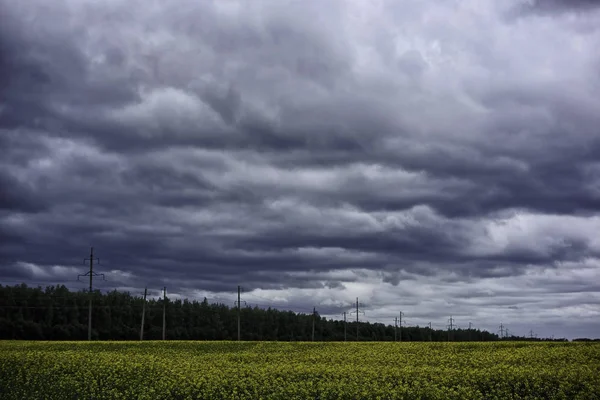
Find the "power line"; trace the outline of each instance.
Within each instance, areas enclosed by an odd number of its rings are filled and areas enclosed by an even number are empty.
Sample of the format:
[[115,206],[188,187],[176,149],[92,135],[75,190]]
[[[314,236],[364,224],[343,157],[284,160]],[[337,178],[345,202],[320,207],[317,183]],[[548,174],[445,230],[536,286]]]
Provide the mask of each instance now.
[[449,322],[448,329],[448,341],[451,341],[451,332],[453,331],[454,327],[454,321],[455,321],[451,315],[448,321]]
[[535,338],[537,338],[537,334],[532,330],[530,330],[529,335],[530,335],[530,339],[533,340]]
[[166,293],[166,285],[163,289],[163,317],[162,336],[162,340],[166,340],[166,300],[167,302]]
[[[39,310],[62,309],[83,309],[84,305],[76,305],[85,301],[83,294],[64,295],[59,291],[49,290],[47,294],[41,289],[29,288],[35,290],[35,298],[18,295],[9,297],[9,302],[2,302],[6,305],[0,305],[0,309],[35,309]],[[89,287],[86,291],[89,297],[88,312],[88,340],[91,340],[92,312],[94,303],[92,293],[96,294],[105,292],[110,293],[122,293],[122,290],[117,291],[118,287],[111,289],[106,288],[93,290],[93,277],[99,277],[106,280],[104,275],[95,271],[94,264],[100,264],[100,260],[94,256],[94,247],[90,251],[90,257],[83,260],[90,263],[90,271],[85,274],[76,276],[80,283],[83,276],[89,278]],[[96,308],[103,309],[112,309],[135,310],[136,315],[141,307],[142,312],[142,323],[140,327],[140,339],[143,340],[146,317],[147,311],[157,309],[151,305],[157,300],[160,306],[160,299],[153,299],[148,300],[148,289],[146,286],[142,301],[136,301],[137,305],[123,306],[102,305],[113,301],[96,302]],[[448,321],[448,341],[452,341],[455,330],[460,329],[463,336],[466,329],[468,341],[473,340],[475,334],[477,340],[485,340],[484,332],[474,329],[472,321],[468,323],[468,328],[456,324],[454,319],[451,315]],[[360,314],[366,314],[359,308],[364,306],[356,297],[356,303],[352,304],[356,311],[342,313],[344,320],[344,341],[347,341],[347,330],[348,314],[357,313],[356,321],[357,325],[356,336],[358,341],[360,337]],[[394,318],[394,341],[403,341],[402,328],[410,324],[402,311],[399,316]],[[247,302],[241,300],[241,286],[238,286],[238,301],[234,302],[237,307],[238,315],[238,340],[241,340],[241,306],[243,302],[247,306]],[[166,286],[163,291],[163,340],[166,339]],[[500,339],[510,338],[514,333],[500,323]],[[312,340],[315,341],[316,327],[316,307],[312,309]],[[429,322],[428,340],[432,341],[433,331],[432,322]],[[385,323],[387,334],[391,333],[391,322]],[[531,330],[527,336],[531,339],[538,336]],[[270,300],[261,296],[250,293],[249,296]],[[376,321],[380,321],[384,317],[369,317]],[[263,304],[257,303],[257,305],[272,306],[278,306],[275,304]],[[25,305],[19,305],[19,299],[24,300]],[[6,286],[8,292],[12,293],[10,286]],[[437,325],[438,329],[443,330],[443,326]],[[311,315],[306,309],[306,317]],[[301,315],[296,308],[295,313]],[[125,294],[132,295],[128,290]],[[282,307],[292,309],[297,307]],[[14,293],[21,293],[16,289]],[[134,297],[139,299],[139,294]],[[363,319],[363,323],[369,319]],[[490,334],[486,330],[485,334]],[[426,339],[423,334],[422,339]],[[83,313],[79,314],[83,317]]]
[[402,323],[402,318],[404,315],[405,314],[401,311],[400,310],[399,317],[399,329],[400,327],[399,341],[402,342],[402,327],[403,321]]
[[[237,340],[240,341],[241,339],[241,303],[240,296],[242,288],[238,284],[237,297],[238,301],[234,303],[237,307]],[[245,300],[243,304],[246,304]]]
[[101,276],[104,281],[105,279],[104,274],[99,274],[93,271],[94,259],[98,265],[100,262],[99,258],[94,258],[94,250],[92,246],[90,252],[90,256],[88,259],[84,259],[84,263],[89,260],[90,269],[88,273],[82,275],[78,275],[78,281],[81,276],[89,276],[89,303],[88,326],[88,341],[91,341],[92,327],[92,304],[93,282],[93,277]]
[[143,341],[144,330],[145,316],[146,299],[147,293],[147,286],[144,291],[143,304],[142,311],[142,315],[140,333],[140,341]]
[[359,305],[362,306],[364,305],[358,301],[358,297],[357,296],[355,305],[356,307],[356,311],[352,311],[351,313],[357,312],[356,313],[356,340],[359,341],[359,315],[361,312],[364,316],[364,312],[360,310],[359,309]]
[[317,308],[313,307],[312,320],[312,332],[311,339],[314,343],[315,333],[315,325],[316,313],[316,309]]
[[346,321],[347,312],[345,311],[341,314],[343,314],[344,320],[344,340],[346,343],[347,339],[347,319]]

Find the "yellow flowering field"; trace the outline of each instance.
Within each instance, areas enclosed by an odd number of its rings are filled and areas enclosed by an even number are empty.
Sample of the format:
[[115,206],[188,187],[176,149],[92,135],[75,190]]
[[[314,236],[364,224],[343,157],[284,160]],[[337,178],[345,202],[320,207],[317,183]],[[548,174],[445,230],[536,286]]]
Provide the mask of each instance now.
[[531,399],[600,399],[600,344],[586,343],[495,342],[479,343],[297,343],[275,342],[145,342],[0,342],[0,400],[66,399],[282,399]]

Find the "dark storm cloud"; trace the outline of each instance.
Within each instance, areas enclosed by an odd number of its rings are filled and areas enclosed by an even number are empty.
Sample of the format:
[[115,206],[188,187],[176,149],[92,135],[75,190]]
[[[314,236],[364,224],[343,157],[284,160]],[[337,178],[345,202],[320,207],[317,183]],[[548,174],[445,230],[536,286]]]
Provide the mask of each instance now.
[[[386,308],[396,292],[369,290],[370,281],[404,292],[408,283],[421,288],[433,282],[450,287],[466,286],[475,293],[489,293],[488,280],[517,280],[533,271],[555,270],[567,275],[562,263],[573,263],[579,273],[594,274],[587,264],[600,250],[593,236],[600,224],[594,216],[600,205],[598,64],[593,52],[600,40],[593,29],[581,30],[558,14],[551,20],[537,19],[522,11],[526,24],[502,19],[518,2],[500,6],[490,1],[471,8],[465,3],[397,4],[393,2],[320,4],[316,2],[277,4],[255,2],[243,13],[234,2],[131,3],[46,2],[34,0],[26,3],[0,2],[0,11],[9,18],[0,27],[0,262],[3,277],[58,280],[85,268],[81,263],[91,245],[96,248],[111,287],[169,286],[171,291],[227,293],[243,282],[246,289],[286,293],[298,304],[308,304],[316,292],[324,310],[338,313],[348,301],[332,304],[333,293],[368,296],[373,307]],[[425,290],[403,300],[426,316],[437,315],[434,292]],[[562,287],[558,278],[541,279],[558,293],[594,291],[578,278]],[[565,9],[564,2],[536,2],[535,9]]]
[[[131,73],[127,82],[109,75],[101,84],[92,85],[88,82],[94,76],[70,36],[64,33],[64,40],[45,47],[41,53],[47,61],[36,66],[31,60],[15,58],[18,68],[9,69],[10,82],[18,83],[6,93],[15,93],[39,104],[26,104],[27,114],[25,125],[36,121],[36,109],[43,110],[37,117],[46,116],[48,124],[58,127],[51,133],[58,135],[87,135],[102,146],[117,151],[138,151],[149,146],[160,148],[169,145],[195,145],[217,149],[254,148],[260,150],[284,151],[307,150],[305,162],[311,163],[321,155],[337,158],[331,162],[351,163],[360,160],[381,162],[415,171],[425,171],[430,175],[442,178],[460,176],[472,182],[471,189],[461,191],[448,199],[434,194],[416,199],[388,199],[382,194],[355,200],[368,209],[399,210],[426,202],[446,215],[465,216],[513,207],[525,207],[547,212],[569,213],[581,208],[596,211],[597,203],[587,194],[575,189],[580,188],[577,166],[567,168],[564,183],[575,182],[567,187],[561,187],[550,181],[557,175],[544,176],[545,166],[536,171],[535,159],[529,174],[508,165],[493,167],[488,160],[495,155],[472,150],[462,155],[447,144],[426,150],[426,154],[412,155],[410,147],[414,142],[408,141],[408,150],[396,149],[388,156],[377,147],[378,138],[391,134],[396,127],[381,125],[386,117],[369,108],[366,100],[356,99],[351,102],[338,98],[333,109],[330,102],[321,107],[284,110],[283,118],[312,121],[308,127],[295,126],[275,127],[256,111],[244,110],[244,97],[232,84],[221,88],[214,82],[203,85],[194,82],[180,92],[165,93],[165,106],[169,106],[169,95],[190,96],[194,94],[218,115],[224,124],[220,127],[205,128],[191,116],[177,123],[159,107],[147,111],[166,115],[150,127],[142,118],[152,118],[151,114],[127,121],[106,117],[103,105],[119,106],[128,100],[134,103],[142,100],[135,96],[119,95],[125,89],[131,94],[139,83]],[[47,97],[25,89],[44,87],[50,85],[46,91],[52,94],[54,102],[64,101],[68,107],[49,106]],[[122,63],[122,51],[109,47],[105,55],[107,65]],[[296,44],[302,34],[285,30],[275,35],[278,42],[288,39]],[[47,77],[42,81],[30,82],[26,71],[28,67],[40,70],[38,75]],[[571,166],[581,155],[579,151],[560,161],[561,166]],[[34,52],[30,48],[42,47],[23,40],[24,54]],[[228,47],[221,49],[220,42],[207,42],[220,51],[228,54]],[[350,134],[348,127],[358,131],[369,131],[369,136]],[[16,106],[3,114],[13,116]],[[226,131],[233,124],[240,129]],[[18,37],[20,30],[12,34]],[[494,186],[486,189],[492,181]]]
[[43,210],[43,203],[37,199],[32,189],[27,187],[25,183],[20,182],[6,172],[0,171],[0,211],[23,212],[34,212]]
[[584,11],[594,9],[600,7],[600,2],[597,0],[535,0],[528,6],[536,10],[545,11],[556,11],[579,10]]

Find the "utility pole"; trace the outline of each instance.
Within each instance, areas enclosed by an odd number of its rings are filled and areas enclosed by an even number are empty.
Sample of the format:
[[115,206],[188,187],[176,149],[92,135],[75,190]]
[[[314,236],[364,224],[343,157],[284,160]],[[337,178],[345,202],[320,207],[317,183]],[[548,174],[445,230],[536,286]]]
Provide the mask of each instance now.
[[394,342],[398,341],[397,340],[397,331],[398,321],[398,317],[395,317],[394,320]]
[[537,334],[534,333],[533,330],[530,330],[530,339],[533,340],[535,338],[537,338]]
[[162,340],[165,340],[166,338],[166,285],[163,290],[163,317],[162,336]]
[[429,340],[431,343],[432,339],[432,325],[430,321],[429,323]]
[[237,304],[237,340],[240,341],[241,339],[241,320],[240,322],[241,317],[240,300],[241,288],[238,284],[238,294],[237,299],[238,297]]
[[448,340],[450,343],[451,339],[451,333],[454,327],[454,320],[452,316],[451,316],[448,321],[449,321],[448,330]]
[[356,333],[357,341],[359,340],[359,303],[358,298],[357,296],[356,305],[356,315],[357,329]]
[[145,311],[147,292],[147,288],[146,286],[144,293],[143,301],[142,314],[141,324],[140,333],[140,341],[143,341],[144,330],[145,316]]
[[400,328],[399,337],[399,342],[402,342],[402,322],[403,312],[400,312],[399,315],[399,330]]
[[500,325],[500,338],[502,339],[504,337],[504,333],[505,329],[502,323]]
[[358,298],[357,296],[355,305],[357,310],[352,312],[356,312],[356,324],[357,322],[356,329],[356,340],[359,341],[359,313],[365,314],[364,313],[364,312],[359,310],[359,303]]
[[346,343],[347,339],[347,323],[346,318],[347,312],[345,311],[343,312],[344,322],[344,340]]
[[315,342],[314,341],[315,335],[315,325],[316,309],[317,308],[313,307],[312,322],[312,332],[311,341]]
[[93,276],[101,276],[105,281],[104,274],[97,274],[93,269],[94,259],[98,265],[100,262],[99,258],[94,258],[94,250],[91,246],[90,257],[85,259],[84,260],[84,265],[88,260],[90,269],[88,273],[82,275],[78,275],[77,281],[81,277],[89,276],[89,299],[88,322],[88,341],[91,341],[92,325],[92,308],[93,286]]
[[[237,296],[238,300],[234,303],[237,305],[237,340],[240,341],[241,339],[241,302],[240,297],[242,288],[238,284],[238,289]],[[246,304],[245,300],[244,303]]]
[[468,341],[471,341],[471,330],[472,324],[473,323],[469,322],[468,335]]

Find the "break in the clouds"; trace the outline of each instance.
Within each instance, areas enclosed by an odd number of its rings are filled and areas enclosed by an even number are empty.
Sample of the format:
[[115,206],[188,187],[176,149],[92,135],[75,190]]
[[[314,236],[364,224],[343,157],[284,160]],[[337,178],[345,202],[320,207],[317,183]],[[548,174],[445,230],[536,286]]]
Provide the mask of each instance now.
[[81,262],[93,245],[107,279],[100,287],[129,289],[168,287],[173,296],[202,297],[229,302],[240,284],[248,303],[272,305],[337,317],[358,297],[368,320],[388,323],[403,310],[409,323],[444,327],[450,314],[461,324],[494,330],[502,322],[519,335],[532,329],[543,336],[598,336],[600,311],[600,31],[600,10],[593,1],[316,1],[83,1],[0,1],[0,282],[70,282],[86,269]]

